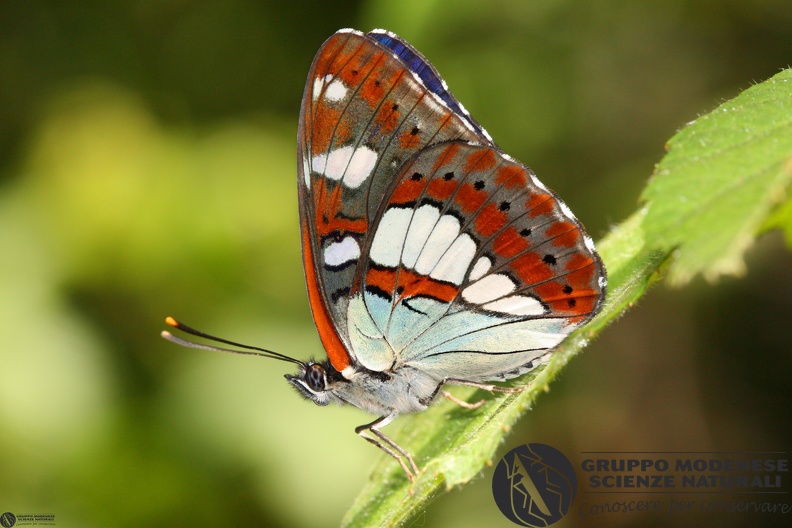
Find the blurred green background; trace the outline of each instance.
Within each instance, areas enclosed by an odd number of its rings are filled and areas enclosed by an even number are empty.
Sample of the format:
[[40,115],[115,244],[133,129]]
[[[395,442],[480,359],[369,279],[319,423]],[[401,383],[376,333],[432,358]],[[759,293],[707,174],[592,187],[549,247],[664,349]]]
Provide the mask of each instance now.
[[[663,142],[688,121],[789,65],[792,58],[792,9],[788,0],[513,1],[383,0],[282,2],[245,0],[2,1],[0,11],[0,511],[56,514],[56,526],[335,526],[381,455],[354,435],[353,427],[371,419],[355,409],[322,409],[299,399],[283,380],[284,363],[182,349],[158,338],[166,314],[205,330],[303,358],[324,355],[308,310],[300,261],[296,199],[295,138],[301,93],[312,57],[325,38],[341,27],[388,28],[410,41],[434,63],[459,98],[506,152],[525,162],[573,208],[596,240],[637,207],[636,198],[663,151]],[[576,462],[581,451],[780,451],[791,446],[790,350],[792,303],[792,260],[780,236],[771,233],[749,252],[747,277],[671,290],[661,286],[572,363],[507,440],[499,452],[528,441],[552,444]],[[510,526],[490,498],[491,468],[473,484],[440,498],[416,522],[416,526]],[[606,525],[666,526],[667,518],[637,514],[606,517]],[[720,526],[754,525],[758,517],[718,516]],[[694,527],[706,519],[691,515],[673,522]],[[558,526],[574,526],[581,520],[570,514]],[[784,517],[765,516],[760,524],[783,523]]]

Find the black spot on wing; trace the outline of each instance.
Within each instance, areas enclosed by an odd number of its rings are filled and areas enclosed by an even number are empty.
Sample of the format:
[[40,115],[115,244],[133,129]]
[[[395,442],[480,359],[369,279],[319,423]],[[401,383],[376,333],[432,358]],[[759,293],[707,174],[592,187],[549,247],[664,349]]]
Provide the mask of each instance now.
[[414,312],[418,313],[425,316],[428,314],[414,307],[409,303],[410,299],[406,299],[402,301],[403,306]]
[[[336,265],[332,265],[325,263],[323,264],[323,268],[328,271],[333,272],[338,272],[353,266],[357,265],[359,259],[351,259]],[[347,290],[350,288],[346,288]]]
[[349,296],[350,292],[350,287],[344,287],[338,289],[333,292],[330,297],[333,304],[337,303],[339,299]]
[[376,286],[372,285],[366,285],[365,289],[367,293],[377,296],[387,301],[391,301],[392,299],[391,295],[387,292]]

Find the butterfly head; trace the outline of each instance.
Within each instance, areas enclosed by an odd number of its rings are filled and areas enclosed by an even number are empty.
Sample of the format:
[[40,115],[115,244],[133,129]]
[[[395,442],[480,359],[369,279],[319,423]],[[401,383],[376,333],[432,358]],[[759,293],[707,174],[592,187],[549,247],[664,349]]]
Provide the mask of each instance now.
[[337,382],[340,376],[335,370],[329,362],[325,362],[319,363],[311,361],[300,365],[300,369],[296,375],[284,375],[288,381],[298,392],[302,396],[307,399],[312,401],[318,405],[323,406],[335,401],[338,401],[332,389],[333,384]]

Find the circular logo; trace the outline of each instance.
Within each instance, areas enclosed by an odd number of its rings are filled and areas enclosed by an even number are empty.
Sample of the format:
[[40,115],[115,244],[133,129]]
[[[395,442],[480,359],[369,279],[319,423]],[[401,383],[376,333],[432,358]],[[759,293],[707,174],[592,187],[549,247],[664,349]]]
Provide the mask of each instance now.
[[501,512],[511,521],[521,526],[532,527],[543,527],[555,523],[567,514],[575,498],[577,489],[577,480],[574,467],[564,454],[550,446],[538,443],[524,444],[511,450],[500,460],[493,475],[492,488],[494,499]]
[[14,514],[10,512],[4,512],[0,517],[0,524],[5,528],[10,528],[14,526],[16,522],[16,518]]

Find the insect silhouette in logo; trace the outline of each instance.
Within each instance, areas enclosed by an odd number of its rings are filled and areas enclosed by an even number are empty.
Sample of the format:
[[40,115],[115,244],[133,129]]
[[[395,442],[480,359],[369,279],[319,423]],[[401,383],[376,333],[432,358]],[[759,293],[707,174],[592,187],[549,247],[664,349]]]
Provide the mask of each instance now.
[[538,527],[546,527],[560,520],[569,512],[577,492],[577,479],[573,465],[565,455],[551,446],[537,443],[520,445],[509,451],[497,465],[493,474],[492,489],[496,505],[507,518],[519,526]]
[[[319,405],[350,404],[378,417],[355,432],[396,459],[411,480],[419,470],[410,454],[380,430],[400,414],[424,411],[441,393],[466,406],[442,389],[444,385],[467,385],[491,391],[518,392],[523,389],[491,384],[517,377],[548,361],[554,348],[571,332],[588,321],[599,311],[605,295],[606,272],[590,238],[568,207],[527,168],[501,151],[482,127],[465,110],[430,63],[408,43],[384,29],[364,33],[345,28],[324,42],[311,66],[301,106],[298,136],[298,188],[303,260],[311,309],[328,360],[307,363],[278,353],[209,336],[168,318],[167,323],[183,331],[244,349],[235,352],[261,355],[297,364],[298,372],[285,378],[303,396]],[[163,331],[163,336],[184,346],[217,349],[189,342]]]

